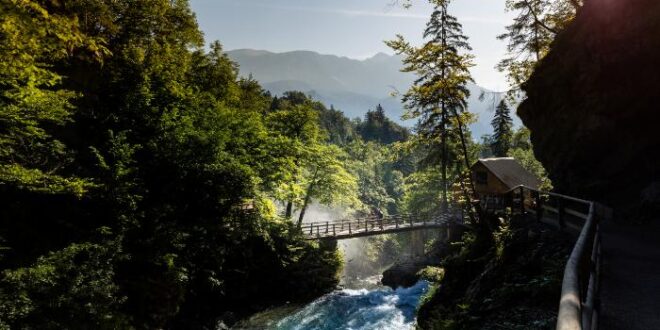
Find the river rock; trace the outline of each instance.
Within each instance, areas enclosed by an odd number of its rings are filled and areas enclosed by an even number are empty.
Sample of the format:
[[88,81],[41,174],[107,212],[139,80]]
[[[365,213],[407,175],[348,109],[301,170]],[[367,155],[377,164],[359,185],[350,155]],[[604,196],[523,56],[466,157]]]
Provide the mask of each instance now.
[[418,259],[408,260],[398,262],[383,272],[381,283],[392,288],[403,287],[408,287],[412,286],[419,281],[419,277],[418,272],[428,265],[426,258],[422,258]]

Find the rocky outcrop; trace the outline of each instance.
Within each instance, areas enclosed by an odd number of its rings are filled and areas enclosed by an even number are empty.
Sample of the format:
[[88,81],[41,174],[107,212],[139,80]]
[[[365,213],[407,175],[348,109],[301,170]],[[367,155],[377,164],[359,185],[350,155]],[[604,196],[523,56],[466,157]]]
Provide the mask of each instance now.
[[584,6],[572,24],[556,38],[551,51],[540,64],[531,78],[523,87],[527,97],[517,111],[526,126],[530,128],[536,156],[548,171],[557,191],[594,199],[621,209],[640,205],[641,201],[657,205],[660,200],[660,194],[655,193],[660,182],[660,84],[660,0],[586,0]]
[[424,257],[423,259],[409,260],[398,262],[383,272],[383,276],[381,282],[384,285],[392,288],[403,287],[409,287],[415,284],[420,278],[418,272],[425,267],[429,265],[429,262]]
[[436,266],[440,265],[444,258],[456,252],[456,247],[451,245],[454,242],[459,242],[466,228],[461,225],[452,222],[449,226],[442,229],[438,238],[426,254],[417,258],[409,258],[394,263],[393,265],[383,272],[381,283],[392,288],[403,287],[409,287],[415,284],[421,278],[420,271],[428,266]]

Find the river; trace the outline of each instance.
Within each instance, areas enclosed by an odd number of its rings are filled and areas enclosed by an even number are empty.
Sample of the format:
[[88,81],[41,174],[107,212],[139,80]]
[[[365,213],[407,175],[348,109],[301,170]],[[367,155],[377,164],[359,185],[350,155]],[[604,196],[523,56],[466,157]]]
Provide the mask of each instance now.
[[411,287],[392,289],[379,284],[382,271],[385,266],[370,269],[364,266],[364,261],[360,260],[364,253],[363,239],[354,239],[342,241],[339,247],[345,257],[346,266],[342,275],[342,287],[303,306],[285,306],[276,308],[257,314],[232,329],[240,329],[307,330],[334,330],[338,329],[367,330],[373,329],[384,330],[405,330],[414,328],[416,311],[422,297],[427,291],[430,285],[425,281],[420,281]]
[[421,281],[409,288],[399,288],[395,290],[383,287],[370,290],[365,289],[355,290],[349,289],[339,290],[324,296],[307,305],[300,310],[286,317],[275,324],[273,329],[284,330],[307,330],[316,329],[320,330],[355,329],[372,330],[370,329],[391,330],[410,329],[414,326],[416,310],[421,297],[428,290],[428,282]]

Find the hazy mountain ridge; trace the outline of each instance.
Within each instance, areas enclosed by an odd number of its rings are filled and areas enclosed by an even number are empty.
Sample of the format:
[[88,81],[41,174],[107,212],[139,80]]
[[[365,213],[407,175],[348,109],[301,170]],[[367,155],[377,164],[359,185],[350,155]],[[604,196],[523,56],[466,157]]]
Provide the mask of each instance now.
[[[405,121],[401,120],[404,110],[400,98],[391,96],[394,91],[405,92],[411,85],[415,78],[413,74],[399,71],[402,66],[401,57],[380,53],[364,60],[359,60],[331,55],[324,55],[310,51],[296,51],[277,53],[262,50],[240,49],[227,52],[228,56],[239,64],[241,76],[251,75],[273,94],[279,95],[288,90],[298,90],[308,93],[316,99],[343,111],[348,118],[361,117],[370,109],[374,109],[377,104],[381,104],[390,118],[407,126],[413,126],[415,122],[411,120]],[[491,102],[478,101],[482,91],[491,92],[471,83],[469,87],[472,95],[469,100],[469,111],[479,114],[479,121],[471,126],[473,136],[477,138],[492,131],[490,124],[493,114]]]

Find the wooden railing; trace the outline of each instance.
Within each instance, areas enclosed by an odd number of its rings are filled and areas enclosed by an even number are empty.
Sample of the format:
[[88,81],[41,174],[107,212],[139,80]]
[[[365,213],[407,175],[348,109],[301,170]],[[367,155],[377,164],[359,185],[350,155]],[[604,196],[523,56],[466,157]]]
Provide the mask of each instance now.
[[600,234],[599,230],[600,222],[607,218],[611,217],[611,209],[594,202],[554,193],[544,192],[523,186],[519,186],[511,190],[506,196],[511,210],[535,215],[537,220],[557,224],[560,230],[574,231],[580,233],[565,267],[556,329],[561,330],[597,329],[599,308],[598,298],[601,256]]
[[310,222],[302,224],[301,230],[309,239],[332,238],[336,239],[375,235],[379,234],[417,229],[430,228],[443,226],[449,219],[458,220],[459,216],[450,211],[445,213],[430,215],[408,214],[401,214],[389,216],[377,217],[376,216],[325,222]]

